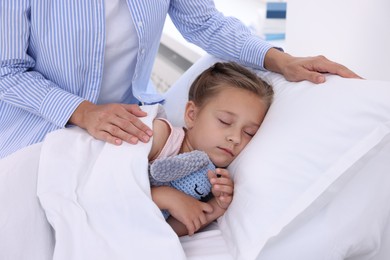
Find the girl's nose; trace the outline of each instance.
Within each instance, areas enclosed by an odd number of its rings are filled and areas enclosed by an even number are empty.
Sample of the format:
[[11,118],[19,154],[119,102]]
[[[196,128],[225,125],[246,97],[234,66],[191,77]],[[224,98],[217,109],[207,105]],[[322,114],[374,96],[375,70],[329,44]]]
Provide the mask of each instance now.
[[241,141],[241,137],[240,133],[232,133],[228,135],[227,138],[228,142],[231,142],[235,144],[239,144]]

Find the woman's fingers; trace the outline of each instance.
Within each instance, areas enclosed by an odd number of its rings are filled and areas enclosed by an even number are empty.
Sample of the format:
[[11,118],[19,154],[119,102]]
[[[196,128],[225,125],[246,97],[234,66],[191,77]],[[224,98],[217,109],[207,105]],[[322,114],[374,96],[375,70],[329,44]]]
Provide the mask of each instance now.
[[120,145],[124,141],[135,145],[140,140],[143,142],[148,142],[153,133],[151,129],[138,118],[148,115],[143,111],[142,111],[138,105],[120,104],[112,104],[96,105],[87,101],[83,101],[79,106],[71,117],[69,122],[79,126],[87,130],[90,134],[96,138],[113,144]]

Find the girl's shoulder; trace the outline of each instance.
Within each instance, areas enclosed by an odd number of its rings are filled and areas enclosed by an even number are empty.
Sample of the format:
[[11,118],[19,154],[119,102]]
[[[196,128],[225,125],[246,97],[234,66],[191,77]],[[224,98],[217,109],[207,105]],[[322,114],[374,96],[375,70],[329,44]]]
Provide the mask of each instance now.
[[171,131],[171,125],[165,119],[157,118],[153,120],[153,130],[152,147],[150,151],[148,159],[152,161],[157,158],[160,153],[165,145],[170,135]]

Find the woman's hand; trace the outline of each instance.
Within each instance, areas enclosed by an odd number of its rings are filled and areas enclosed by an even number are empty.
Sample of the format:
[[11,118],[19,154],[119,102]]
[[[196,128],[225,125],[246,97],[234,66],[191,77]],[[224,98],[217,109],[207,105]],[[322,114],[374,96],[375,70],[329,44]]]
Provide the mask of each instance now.
[[308,80],[314,83],[321,83],[325,82],[325,77],[322,73],[329,73],[338,75],[347,78],[362,78],[344,66],[335,62],[328,60],[325,56],[305,57],[294,57],[288,54],[273,48],[271,48],[266,55],[264,63],[264,68],[268,70],[282,74],[289,81],[296,82],[306,80]]
[[97,105],[87,101],[83,101],[75,111],[68,122],[74,124],[88,131],[88,133],[97,139],[105,141],[119,146],[124,141],[135,145],[140,140],[143,142],[148,142],[153,133],[151,129],[141,121],[138,117],[143,117],[147,115],[147,113],[141,110],[138,105],[122,104],[111,104]]
[[217,168],[215,172],[215,173],[211,171],[208,172],[208,177],[212,186],[212,187],[211,191],[219,207],[223,209],[227,209],[230,204],[231,203],[233,198],[234,184],[230,176],[229,172],[225,169]]

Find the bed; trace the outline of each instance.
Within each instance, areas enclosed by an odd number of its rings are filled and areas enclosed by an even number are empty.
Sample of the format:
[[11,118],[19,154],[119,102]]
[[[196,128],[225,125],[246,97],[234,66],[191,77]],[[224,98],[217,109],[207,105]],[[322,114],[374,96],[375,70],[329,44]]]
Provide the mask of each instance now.
[[[77,127],[73,127],[52,132],[43,142],[25,148],[1,160],[0,167],[0,259],[217,259],[302,260],[323,259],[336,260],[389,259],[390,251],[390,82],[370,80],[345,79],[329,74],[325,84],[316,85],[306,82],[292,83],[275,73],[256,71],[259,75],[272,84],[275,90],[275,99],[259,132],[229,168],[235,181],[235,192],[233,202],[224,216],[204,230],[192,236],[176,237],[150,198],[146,155],[151,144],[113,146],[96,140]],[[219,59],[207,55],[191,67],[167,92],[165,105],[144,106],[149,115],[142,120],[149,125],[155,116],[165,116],[176,125],[183,125],[182,115],[188,86],[199,73]]]

